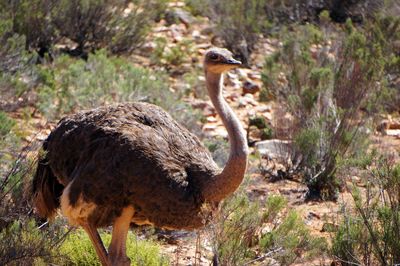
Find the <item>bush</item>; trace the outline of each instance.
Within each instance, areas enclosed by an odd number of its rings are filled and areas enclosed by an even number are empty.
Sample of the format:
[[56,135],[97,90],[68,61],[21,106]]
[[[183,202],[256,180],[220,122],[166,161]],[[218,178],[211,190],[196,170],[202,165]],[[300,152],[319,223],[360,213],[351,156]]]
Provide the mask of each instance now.
[[53,261],[63,261],[63,258],[57,253],[57,247],[63,239],[62,231],[59,226],[53,226],[44,232],[38,228],[34,220],[19,217],[5,228],[0,229],[0,265],[19,265],[23,266],[36,265],[46,265]]
[[[0,188],[6,184],[1,184],[7,176],[11,175],[10,170],[14,163],[20,152],[20,138],[17,136],[15,131],[16,127],[16,121],[8,116],[7,113],[0,111],[0,184]],[[0,193],[2,192],[0,189]]]
[[[61,246],[60,251],[66,258],[65,265],[101,265],[91,242],[87,234],[81,230],[75,232],[70,234]],[[160,254],[159,246],[154,242],[147,240],[140,240],[133,234],[129,231],[127,241],[127,255],[131,260],[131,265],[139,266],[144,265],[150,265],[158,266],[169,265],[168,259]],[[101,236],[106,246],[108,246],[111,241],[111,234],[102,233]]]
[[185,0],[190,9],[195,14],[202,14],[209,17],[214,22],[216,26],[215,32],[218,37],[222,38],[224,45],[241,59],[242,63],[249,64],[250,54],[258,40],[258,36],[262,29],[268,27],[269,25],[262,8],[265,6],[265,1],[259,0],[253,0],[249,1],[241,0],[220,0],[216,1],[208,0],[195,1],[189,0]]
[[307,259],[317,255],[320,256],[327,251],[327,244],[324,238],[313,237],[302,220],[298,213],[292,210],[284,213],[282,211],[288,207],[284,197],[271,195],[267,200],[266,205],[266,209],[263,215],[263,220],[269,224],[269,230],[262,234],[260,240],[260,247],[266,252],[275,252],[273,257],[281,263],[281,265],[291,265],[300,258]]
[[8,19],[0,10],[0,110],[13,110],[23,104],[25,103],[17,99],[25,99],[29,91],[34,85],[33,73],[34,71],[33,62],[34,56],[25,51],[25,36],[13,32],[13,27],[12,20]]
[[303,23],[319,23],[321,13],[326,12],[329,18],[336,22],[345,23],[348,18],[355,22],[362,23],[365,18],[372,18],[377,13],[382,10],[390,10],[389,6],[393,6],[393,3],[387,3],[385,8],[384,2],[391,2],[380,0],[374,1],[370,0],[350,1],[325,0],[319,1],[301,0],[277,0],[269,1],[253,0],[249,1],[239,0],[219,0],[215,1],[211,0],[204,0],[200,1],[186,0],[190,10],[195,14],[202,14],[209,17],[216,25],[216,35],[222,38],[225,46],[239,56],[240,56],[243,63],[248,64],[250,59],[250,55],[254,48],[260,34],[274,34],[281,28],[289,25]]
[[42,66],[41,73],[42,86],[38,88],[39,108],[47,117],[52,118],[78,110],[87,109],[115,102],[140,101],[146,101],[154,103],[171,110],[175,106],[171,106],[171,100],[174,98],[168,87],[165,76],[161,73],[153,73],[143,68],[134,66],[123,58],[108,57],[104,50],[90,55],[88,61],[78,60],[64,56],[56,59],[51,69],[46,66]]
[[155,51],[151,54],[150,58],[153,63],[164,65],[165,67],[170,68],[172,64],[172,66],[179,66],[183,63],[189,61],[193,52],[193,43],[189,40],[184,40],[172,46],[168,44],[166,39],[162,37],[156,38],[156,46]]
[[303,256],[309,258],[320,254],[326,250],[326,242],[324,239],[311,236],[309,231],[297,213],[293,211],[286,212],[287,205],[285,199],[280,196],[269,196],[263,210],[259,203],[250,201],[248,197],[242,192],[235,194],[223,203],[215,220],[210,226],[210,237],[214,252],[214,262],[220,263],[217,265],[244,265],[250,262],[261,261],[271,259],[279,261],[280,265],[289,265],[293,263]]
[[398,240],[400,239],[400,199],[398,191],[400,190],[400,164],[396,164],[392,156],[379,156],[373,155],[372,165],[365,169],[362,176],[366,183],[366,197],[361,196],[361,191],[355,186],[352,193],[356,210],[350,213],[348,208],[342,208],[341,214],[343,218],[336,233],[335,233],[332,245],[332,251],[334,255],[344,265],[352,265],[356,264],[369,265],[395,265],[400,263],[400,244]]
[[[336,177],[337,163],[340,158],[359,149],[353,144],[362,143],[356,139],[364,136],[358,133],[361,125],[360,110],[370,102],[373,94],[379,94],[384,88],[385,81],[384,68],[386,64],[380,43],[366,31],[356,29],[349,20],[344,33],[338,28],[324,28],[320,30],[313,25],[298,26],[292,31],[282,33],[285,38],[281,49],[266,59],[262,76],[265,86],[271,95],[285,104],[287,110],[291,115],[291,132],[285,132],[285,138],[290,137],[293,141],[292,165],[288,168],[295,168],[303,177],[309,189],[308,196],[326,199],[336,199],[340,184]],[[334,38],[337,46],[331,44]]]
[[2,113],[0,113],[0,123],[1,127],[0,140],[0,265],[32,265],[49,263],[57,258],[57,260],[62,260],[57,252],[57,247],[63,239],[64,229],[59,225],[53,225],[45,229],[45,231],[38,227],[37,223],[32,215],[31,198],[29,183],[36,164],[32,151],[36,151],[38,146],[34,143],[21,149],[20,141],[15,132],[16,123]]
[[384,65],[384,71],[386,79],[383,85],[385,86],[382,91],[377,92],[373,92],[372,99],[366,106],[366,110],[371,113],[376,112],[395,112],[400,110],[400,89],[398,81],[396,85],[396,78],[400,76],[400,47],[397,47],[396,43],[400,40],[400,16],[392,16],[381,13],[367,22],[365,26],[370,38],[374,40],[381,47],[381,51],[383,55]]
[[41,56],[50,51],[53,45],[57,44],[63,37],[76,43],[76,47],[68,47],[74,50],[73,54],[80,55],[85,51],[103,48],[107,48],[114,53],[130,52],[142,44],[152,20],[159,16],[165,6],[166,0],[141,1],[137,0],[128,1],[118,0],[107,1],[101,0],[75,0],[71,1],[61,0],[54,1],[44,0],[37,0],[31,1],[24,0],[5,3],[1,6],[3,13],[7,14],[12,19],[14,32],[26,37],[26,47],[37,50]]

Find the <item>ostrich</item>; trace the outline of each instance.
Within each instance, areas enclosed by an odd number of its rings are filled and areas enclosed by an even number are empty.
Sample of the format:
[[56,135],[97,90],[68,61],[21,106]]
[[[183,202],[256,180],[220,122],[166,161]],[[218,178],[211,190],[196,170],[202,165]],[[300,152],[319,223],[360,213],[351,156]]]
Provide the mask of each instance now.
[[[242,181],[246,170],[248,149],[244,131],[237,117],[222,96],[223,73],[242,64],[233,58],[229,50],[218,48],[212,48],[205,52],[204,65],[207,88],[210,98],[228,133],[230,144],[230,152],[228,161],[223,169],[219,169],[208,151],[201,143],[198,138],[179,124],[167,113],[158,106],[141,102],[112,105],[82,112],[63,118],[43,143],[43,152],[33,180],[33,197],[35,208],[40,216],[51,220],[59,207],[70,224],[83,227],[89,236],[102,265],[130,265],[130,261],[126,254],[126,240],[130,224],[143,225],[147,224],[166,229],[193,229],[204,226],[204,216],[201,212],[203,203],[215,205],[235,191]],[[98,233],[97,228],[113,225],[111,244],[107,252]]]

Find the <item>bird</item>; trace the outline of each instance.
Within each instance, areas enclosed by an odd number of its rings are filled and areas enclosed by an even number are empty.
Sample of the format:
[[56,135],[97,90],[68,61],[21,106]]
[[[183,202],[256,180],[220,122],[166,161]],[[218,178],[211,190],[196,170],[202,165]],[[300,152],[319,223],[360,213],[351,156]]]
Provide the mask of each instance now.
[[[192,230],[203,227],[206,223],[202,209],[205,203],[216,206],[239,187],[245,175],[247,166],[248,148],[245,132],[240,121],[223,97],[223,73],[240,66],[241,62],[235,59],[228,49],[213,47],[205,52],[203,63],[208,94],[227,131],[230,148],[228,160],[223,168],[218,167],[208,150],[197,137],[177,122],[162,108],[152,104],[143,102],[135,102],[114,104],[76,113],[62,118],[44,141],[39,156],[37,169],[32,182],[33,204],[38,215],[49,220],[53,219],[59,209],[71,225],[82,227],[88,235],[102,265],[130,265],[130,260],[126,254],[126,240],[130,225],[151,225],[157,228],[175,230]],[[97,229],[112,225],[112,239],[107,251]]]

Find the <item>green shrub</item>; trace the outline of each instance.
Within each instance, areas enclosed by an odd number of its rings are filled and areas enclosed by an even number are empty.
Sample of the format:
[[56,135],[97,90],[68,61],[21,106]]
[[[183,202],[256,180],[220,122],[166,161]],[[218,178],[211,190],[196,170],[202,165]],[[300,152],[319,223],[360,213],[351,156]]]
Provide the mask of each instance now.
[[[342,157],[346,155],[350,156],[359,149],[355,144],[362,142],[357,139],[365,136],[358,131],[362,124],[353,122],[363,120],[359,117],[360,110],[370,102],[374,94],[378,94],[385,89],[385,56],[382,52],[382,45],[365,30],[355,28],[349,20],[343,32],[340,28],[325,28],[319,29],[313,25],[296,26],[290,31],[282,30],[283,45],[278,51],[266,59],[262,78],[265,86],[270,94],[284,104],[285,108],[292,116],[291,127],[284,137],[292,137],[292,163],[287,170],[300,173],[309,189],[308,196],[326,199],[336,199],[341,182],[336,177],[338,166],[337,162]],[[332,40],[336,42],[336,46],[332,46]]]
[[0,109],[5,110],[13,110],[21,105],[21,101],[17,101],[18,98],[25,98],[26,94],[34,85],[34,71],[33,62],[34,56],[25,51],[25,36],[13,32],[13,24],[11,19],[7,18],[0,10]]
[[342,220],[337,231],[334,235],[332,246],[332,253],[345,265],[357,264],[368,265],[395,265],[400,263],[400,245],[399,241],[400,235],[400,198],[398,192],[400,188],[400,164],[396,164],[392,156],[375,156],[372,164],[363,172],[362,176],[366,183],[366,196],[361,196],[361,191],[355,186],[352,193],[355,206],[355,210],[351,213],[348,208],[341,208]]
[[236,193],[235,195],[225,201],[221,207],[217,217],[210,227],[210,235],[211,241],[214,251],[214,260],[218,261],[219,265],[241,265],[255,257],[256,253],[251,248],[254,244],[257,238],[256,233],[259,229],[261,225],[261,219],[260,208],[258,204],[250,201],[244,193]]
[[62,240],[63,235],[60,229],[60,226],[48,228],[45,232],[39,229],[34,221],[29,219],[20,217],[12,222],[5,228],[0,228],[0,265],[19,265],[23,266],[34,265],[47,265],[53,261],[63,261],[63,258],[57,253],[57,246]]
[[137,67],[122,58],[108,57],[105,51],[100,51],[95,54],[90,55],[88,61],[78,60],[64,56],[56,59],[51,69],[44,66],[41,73],[43,85],[38,89],[39,95],[39,110],[51,118],[53,118],[73,111],[91,108],[106,104],[110,104],[116,102],[139,101],[147,101],[160,105],[168,110],[174,108],[170,104],[172,99],[174,98],[167,85],[166,78],[162,73],[153,73],[143,68]]
[[286,212],[287,206],[286,200],[282,197],[273,195],[269,196],[263,210],[259,203],[250,201],[248,197],[243,192],[239,192],[223,202],[215,221],[210,226],[210,236],[214,251],[214,261],[218,261],[221,265],[244,265],[252,261],[261,261],[272,258],[279,261],[280,265],[289,265],[297,261],[302,257],[306,258],[310,258],[318,254],[325,252],[327,245],[325,239],[313,237],[300,217],[295,211]]
[[281,213],[287,206],[285,199],[280,196],[271,195],[267,200],[266,205],[266,209],[263,215],[263,220],[270,224],[270,230],[267,232],[261,235],[259,247],[266,252],[272,251],[277,253],[273,257],[281,263],[281,265],[290,265],[300,258],[305,254],[305,259],[314,256],[323,254],[327,249],[327,244],[324,238],[313,237],[301,218],[295,211],[291,210],[286,213]]
[[76,43],[76,47],[67,47],[71,50],[75,50],[74,54],[81,55],[82,52],[100,48],[107,48],[114,53],[130,52],[142,44],[152,21],[160,15],[166,4],[166,0],[141,1],[137,0],[128,1],[118,0],[107,1],[101,0],[75,0],[71,1],[61,0],[54,1],[44,0],[37,0],[31,1],[24,0],[15,2],[5,3],[1,6],[3,13],[8,15],[12,20],[14,32],[26,37],[26,47],[37,50],[41,56],[50,51],[53,45],[57,44],[63,37]]
[[[216,1],[208,0],[204,0],[194,5],[192,1],[189,1],[190,6],[196,10],[199,10],[209,17],[216,25],[216,33],[224,42],[225,46],[239,56],[241,60],[244,64],[248,64],[250,58],[250,54],[253,49],[262,28],[265,28],[268,23],[265,18],[263,10],[266,1],[258,0],[253,0],[249,1],[241,0],[220,0]],[[201,5],[201,9],[197,8]]]
[[0,139],[3,139],[11,130],[15,125],[16,123],[13,119],[9,118],[7,114],[4,112],[0,111]]
[[9,141],[17,137],[13,133],[15,127],[9,118],[0,118],[0,123],[8,119],[7,125],[2,128],[6,133],[5,137],[0,135],[0,265],[46,265],[56,259],[61,260],[63,259],[58,255],[57,248],[63,238],[64,233],[64,228],[58,224],[47,226],[45,230],[39,227],[32,216],[31,196],[29,183],[33,174],[35,162],[34,157],[31,153],[37,150],[38,146],[34,143],[21,149],[20,143],[16,143]]
[[150,57],[153,62],[154,63],[163,65],[167,67],[171,67],[171,65],[178,66],[187,61],[191,58],[191,54],[193,53],[193,45],[192,41],[188,40],[184,40],[172,46],[168,44],[166,38],[160,37],[155,40],[156,45],[155,50]]
[[[254,116],[249,118],[248,127],[248,129],[246,130],[250,131],[251,127],[256,127],[259,131],[260,139],[263,140],[264,140],[272,138],[273,134],[273,131],[269,124],[267,123],[265,118],[261,116]],[[248,135],[250,133],[248,132],[247,132]]]
[[1,193],[1,187],[3,181],[6,176],[10,174],[10,170],[13,165],[20,152],[21,144],[20,138],[17,136],[16,132],[17,125],[16,121],[8,116],[6,112],[0,111],[0,195]]
[[[85,232],[81,230],[79,230],[70,234],[61,246],[60,251],[66,258],[66,265],[100,265],[97,255],[89,238]],[[131,265],[139,266],[146,265],[152,265],[156,266],[169,265],[168,259],[160,254],[159,246],[154,242],[147,240],[140,240],[133,234],[129,231],[127,241],[127,255],[131,260]],[[111,235],[106,233],[102,233],[101,236],[106,246],[108,246],[111,241]]]

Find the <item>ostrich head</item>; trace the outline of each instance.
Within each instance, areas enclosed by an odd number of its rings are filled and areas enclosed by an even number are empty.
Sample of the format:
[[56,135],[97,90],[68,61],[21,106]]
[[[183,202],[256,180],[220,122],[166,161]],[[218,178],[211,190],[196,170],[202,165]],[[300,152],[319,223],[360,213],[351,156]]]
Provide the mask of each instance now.
[[240,61],[234,59],[231,52],[229,50],[221,48],[211,48],[205,52],[204,64],[206,72],[210,72],[216,74],[221,74],[224,72],[237,67],[241,65]]

